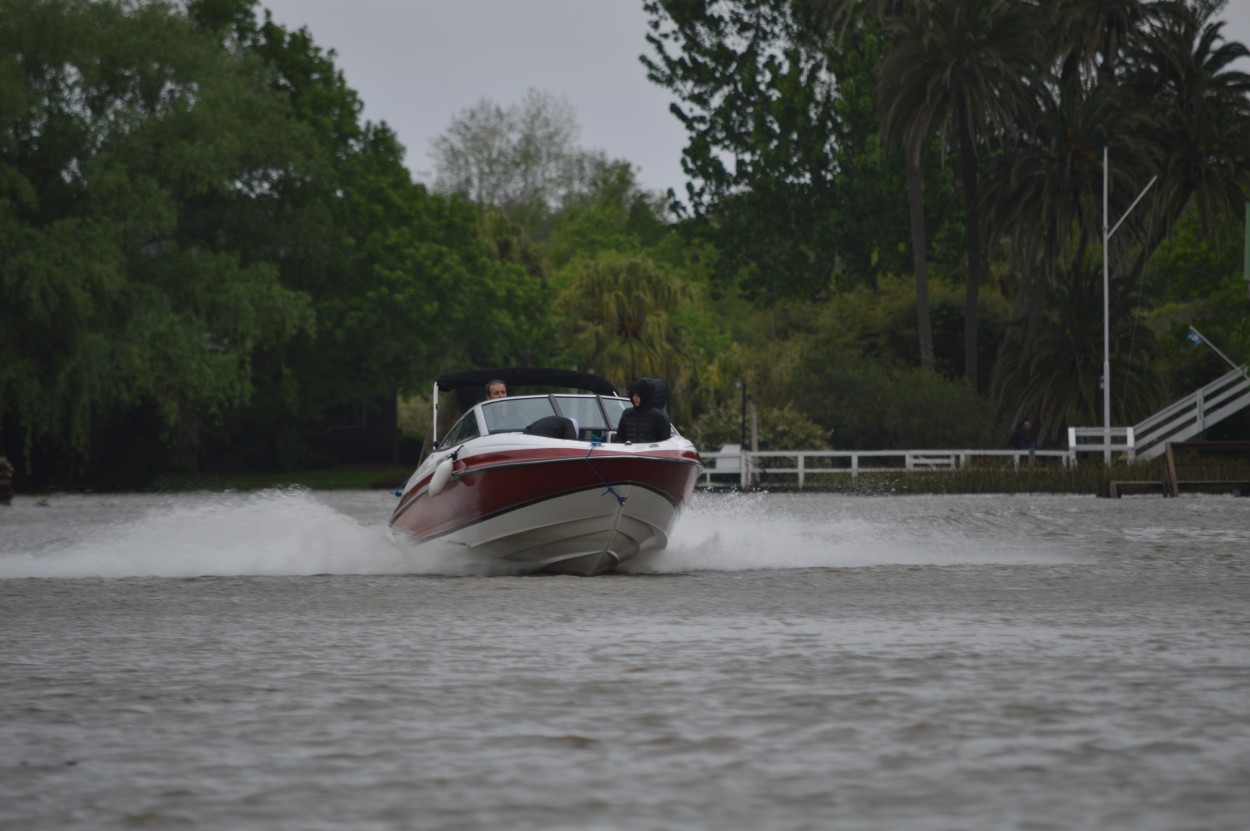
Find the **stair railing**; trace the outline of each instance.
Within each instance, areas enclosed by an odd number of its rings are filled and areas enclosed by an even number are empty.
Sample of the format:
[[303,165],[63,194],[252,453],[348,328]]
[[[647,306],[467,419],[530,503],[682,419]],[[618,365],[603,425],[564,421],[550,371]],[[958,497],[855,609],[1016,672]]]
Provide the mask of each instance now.
[[1250,376],[1244,367],[1239,367],[1144,420],[1133,428],[1137,437],[1136,455],[1144,460],[1164,454],[1166,442],[1181,442],[1196,436],[1212,425],[1250,405]]

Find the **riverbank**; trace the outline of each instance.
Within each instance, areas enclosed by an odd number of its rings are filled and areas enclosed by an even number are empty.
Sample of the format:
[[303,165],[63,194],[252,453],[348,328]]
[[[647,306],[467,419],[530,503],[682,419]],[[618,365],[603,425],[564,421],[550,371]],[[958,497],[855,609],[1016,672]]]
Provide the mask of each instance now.
[[[782,493],[797,492],[867,495],[1037,493],[1094,495],[1107,493],[1111,482],[1158,482],[1167,476],[1163,459],[1132,464],[1118,463],[1107,469],[1094,460],[1071,468],[1052,464],[1022,465],[1018,470],[1006,465],[973,464],[962,468],[879,472],[823,474],[808,469],[802,489],[793,475],[775,474],[761,476],[750,490]],[[129,491],[151,492],[232,491],[246,492],[288,487],[305,488],[318,491],[398,489],[410,474],[411,469],[380,466],[273,472],[253,471],[161,474],[148,487]],[[1193,474],[1191,478],[1214,481],[1250,479],[1250,463],[1214,463]],[[703,490],[738,491],[736,476],[715,481]],[[77,489],[81,491],[110,492],[116,489],[106,487]],[[23,493],[18,481],[17,493]]]

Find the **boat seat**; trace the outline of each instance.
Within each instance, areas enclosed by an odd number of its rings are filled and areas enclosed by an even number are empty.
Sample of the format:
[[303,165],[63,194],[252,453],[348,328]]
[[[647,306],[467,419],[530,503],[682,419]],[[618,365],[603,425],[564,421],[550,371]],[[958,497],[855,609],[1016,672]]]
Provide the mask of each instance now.
[[578,434],[576,426],[573,420],[565,417],[552,415],[538,419],[525,428],[524,433],[530,435],[536,435],[551,438],[578,440]]

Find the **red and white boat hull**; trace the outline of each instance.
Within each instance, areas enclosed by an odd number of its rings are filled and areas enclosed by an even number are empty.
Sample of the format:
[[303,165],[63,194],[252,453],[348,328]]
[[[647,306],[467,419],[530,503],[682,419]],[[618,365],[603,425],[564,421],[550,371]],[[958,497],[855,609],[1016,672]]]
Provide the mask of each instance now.
[[475,440],[473,450],[463,449],[452,465],[450,478],[440,487],[429,487],[439,463],[452,454],[444,453],[427,460],[407,484],[391,521],[391,528],[421,543],[433,541],[461,545],[477,554],[531,571],[582,574],[605,573],[642,552],[663,549],[702,468],[690,442],[678,438],[642,447],[544,439],[514,435]]

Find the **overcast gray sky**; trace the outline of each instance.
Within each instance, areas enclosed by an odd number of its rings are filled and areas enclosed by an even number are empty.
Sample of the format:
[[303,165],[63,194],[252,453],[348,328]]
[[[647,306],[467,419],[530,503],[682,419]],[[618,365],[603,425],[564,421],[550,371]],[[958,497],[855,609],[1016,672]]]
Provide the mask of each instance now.
[[260,0],[277,22],[291,29],[307,25],[319,47],[336,49],[338,66],[364,101],[366,119],[387,121],[407,149],[407,163],[420,180],[428,180],[432,164],[429,154],[431,140],[447,130],[455,116],[485,98],[505,107],[519,104],[529,88],[563,98],[573,107],[580,130],[579,146],[634,163],[643,186],[658,190],[683,184],[679,158],[685,143],[683,130],[667,110],[670,99],[663,89],[650,83],[638,58],[646,49],[646,17],[638,0],[317,0]]
[[[634,163],[642,186],[659,191],[671,187],[683,194],[680,155],[687,139],[668,107],[671,101],[667,91],[649,82],[638,57],[646,51],[646,16],[638,0],[260,0],[278,23],[292,30],[307,25],[319,47],[335,49],[347,82],[363,99],[366,119],[387,122],[407,149],[407,164],[419,180],[430,180],[430,141],[447,130],[455,116],[485,98],[505,107],[519,104],[529,87],[567,100],[576,112],[581,147]],[[1225,37],[1250,45],[1250,0],[1231,0],[1225,10]]]

